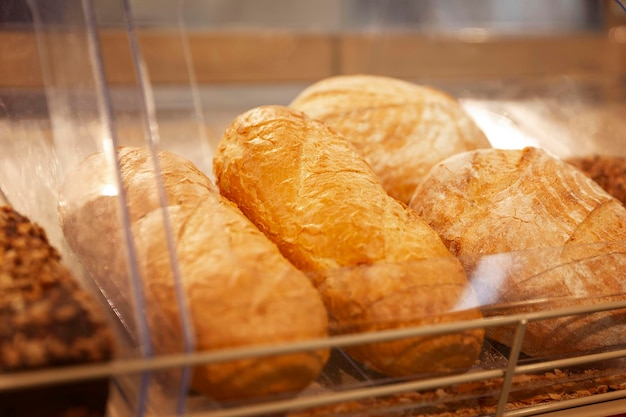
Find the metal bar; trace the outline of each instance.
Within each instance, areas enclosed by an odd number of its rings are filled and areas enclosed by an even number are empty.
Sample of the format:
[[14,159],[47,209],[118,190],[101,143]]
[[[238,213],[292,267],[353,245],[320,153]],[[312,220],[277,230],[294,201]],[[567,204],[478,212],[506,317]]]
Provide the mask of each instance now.
[[516,369],[516,374],[523,374],[536,373],[548,370],[571,367],[573,367],[585,364],[623,358],[626,358],[626,349],[621,349],[608,352],[598,353],[586,355],[581,355],[563,359],[553,360],[518,366]]
[[[9,375],[0,375],[0,391],[25,387],[31,385],[40,385],[98,378],[106,376],[130,374],[146,371],[152,371],[185,366],[193,366],[253,357],[259,357],[346,346],[350,346],[413,337],[448,333],[478,328],[518,324],[529,316],[536,320],[538,314],[497,317],[431,326],[426,326],[338,336],[279,345],[238,348],[216,351],[210,351],[161,355],[155,358],[125,359],[97,365],[86,365],[48,370],[32,371]],[[554,368],[560,366],[569,366],[596,361],[626,357],[626,349],[611,352],[546,362],[540,364],[524,365],[516,368],[516,374]],[[559,317],[554,311],[545,314],[550,317]],[[581,308],[569,309],[564,310],[569,314]],[[609,304],[622,307],[625,302]],[[584,311],[590,310],[584,307]]]
[[506,370],[504,374],[504,378],[496,412],[496,416],[499,417],[503,416],[508,399],[509,393],[511,389],[513,379],[521,350],[522,343],[524,338],[527,322],[523,319],[519,324],[516,331],[514,341],[509,356]]
[[560,401],[556,401],[552,403],[530,406],[515,410],[511,410],[505,413],[503,417],[528,417],[555,411],[571,409],[577,407],[585,406],[610,401],[626,398],[626,390],[619,391],[616,391],[593,395],[585,397]]
[[[270,402],[222,410],[214,410],[203,412],[194,412],[187,414],[187,417],[243,417],[270,414],[305,409],[325,405],[395,394],[412,391],[424,390],[474,381],[472,374],[459,375],[428,380],[414,381],[384,386],[353,389],[343,392],[330,393]],[[502,377],[503,371],[494,370],[481,372],[481,380]]]

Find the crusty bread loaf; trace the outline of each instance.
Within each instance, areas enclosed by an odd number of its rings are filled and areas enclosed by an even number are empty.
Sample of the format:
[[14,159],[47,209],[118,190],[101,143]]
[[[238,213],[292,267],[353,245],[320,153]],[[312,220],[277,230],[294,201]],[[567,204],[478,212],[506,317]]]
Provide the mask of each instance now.
[[[50,245],[43,229],[8,206],[1,206],[0,211],[0,373],[10,373],[54,367],[104,362],[110,360],[114,353],[114,343],[112,333],[101,308],[90,294],[80,287],[62,263],[59,253]],[[0,416],[23,416],[56,417],[67,416],[86,417],[105,416],[109,389],[109,378],[75,382],[0,392]]]
[[[416,190],[410,204],[440,235],[447,246],[464,264],[487,314],[533,311],[539,309],[592,304],[607,301],[625,300],[626,248],[626,208],[574,167],[535,147],[521,150],[475,150],[449,158],[434,167]],[[538,356],[591,350],[624,344],[626,331],[626,314],[620,310],[586,316],[570,317],[528,323],[523,349],[526,354]],[[495,329],[487,334],[503,343],[511,343],[513,329]]]
[[[197,350],[210,350],[283,343],[323,337],[327,334],[327,316],[319,296],[305,275],[288,262],[277,249],[232,203],[221,197],[209,179],[185,159],[169,152],[160,152],[158,157],[168,204],[166,210],[175,246],[181,282],[185,290]],[[179,310],[173,289],[174,277],[169,256],[162,214],[156,190],[154,165],[146,148],[119,148],[119,159],[129,210],[139,270],[143,278],[148,305],[147,312],[157,349],[173,351],[180,345]],[[121,226],[117,220],[116,196],[101,193],[108,168],[104,154],[95,154],[82,163],[67,179],[63,190],[60,211],[64,231],[70,245],[100,282],[115,281],[123,284],[127,278],[121,261],[115,261],[109,269],[102,266],[110,262],[105,256],[123,260],[125,249],[118,235]],[[229,400],[292,392],[302,389],[317,377],[328,356],[328,350],[239,360],[196,367],[193,373],[192,388],[214,399]]]
[[408,202],[419,180],[431,166],[448,156],[468,150],[489,147],[490,143],[480,129],[466,113],[456,99],[435,89],[388,77],[367,75],[344,75],[324,79],[303,90],[289,106],[304,112],[311,117],[323,120],[353,143],[372,167],[388,194],[404,202]]
[[[239,115],[225,132],[214,157],[216,180],[223,195],[235,202],[248,217],[275,242],[288,259],[310,275],[327,305],[334,332],[345,333],[377,330],[476,318],[481,316],[471,305],[473,299],[460,264],[449,252],[435,233],[407,207],[386,194],[368,165],[349,142],[321,122],[307,117],[304,113],[281,106],[263,106]],[[347,349],[352,356],[381,372],[393,375],[408,375],[423,372],[446,372],[471,367],[481,349],[483,330],[476,330],[447,335],[423,337],[351,347]]]

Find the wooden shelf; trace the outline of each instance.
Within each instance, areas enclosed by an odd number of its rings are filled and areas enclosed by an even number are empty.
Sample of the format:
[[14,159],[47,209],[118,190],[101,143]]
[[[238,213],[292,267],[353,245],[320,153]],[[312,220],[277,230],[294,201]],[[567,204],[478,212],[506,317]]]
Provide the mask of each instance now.
[[[186,40],[193,59],[193,65],[197,81],[202,84],[229,83],[264,83],[314,81],[334,74],[357,73],[372,73],[406,78],[451,79],[526,77],[576,73],[626,75],[626,36],[619,36],[623,27],[617,27],[618,32],[584,33],[568,36],[507,37],[493,38],[481,33],[465,33],[458,37],[431,37],[409,32],[325,34],[282,31],[242,31],[220,32],[196,31],[187,34]],[[31,31],[0,31],[0,87],[39,88],[44,84],[35,36]],[[151,29],[137,32],[152,83],[159,85],[174,85],[188,82],[188,73],[183,51],[183,39],[178,31]],[[69,83],[79,83],[81,79],[90,76],[86,58],[79,59],[71,55],[72,51],[88,51],[83,34],[75,32],[55,32],[46,35],[49,53],[54,56],[52,71],[61,71]],[[126,33],[120,29],[105,29],[100,31],[101,47],[107,80],[113,85],[127,85],[136,83]],[[75,49],[59,47],[68,44]]]

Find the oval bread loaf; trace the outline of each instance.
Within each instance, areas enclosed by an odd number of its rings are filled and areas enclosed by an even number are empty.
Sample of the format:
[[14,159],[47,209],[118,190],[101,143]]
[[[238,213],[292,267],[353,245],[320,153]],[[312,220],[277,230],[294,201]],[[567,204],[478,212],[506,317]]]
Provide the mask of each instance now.
[[[174,241],[181,282],[184,289],[195,338],[196,349],[200,351],[282,343],[325,337],[328,325],[326,312],[319,296],[306,276],[287,261],[278,250],[232,203],[221,197],[209,179],[188,161],[174,154],[162,151],[158,155],[164,187],[168,202],[166,210]],[[155,186],[155,170],[147,148],[119,148],[121,173],[127,198],[139,270],[144,281],[150,322],[156,346],[174,351],[180,344],[179,305],[175,302],[173,269],[170,262],[162,214]],[[100,280],[126,281],[125,267],[102,268],[109,260],[102,255],[124,258],[124,246],[114,234],[119,231],[116,209],[116,196],[101,194],[107,163],[103,154],[96,154],[87,159],[66,180],[60,211],[64,231],[71,247]],[[192,388],[216,400],[233,400],[299,391],[316,378],[327,360],[328,350],[246,359],[199,366],[193,369]],[[172,336],[164,328],[175,329]]]
[[303,90],[289,106],[323,121],[343,135],[356,146],[379,177],[384,189],[393,197],[407,204],[419,180],[431,166],[450,155],[477,148],[489,148],[490,144],[485,135],[463,109],[456,99],[435,89],[388,77],[365,75],[344,75],[324,79]]
[[[319,121],[308,118],[304,113],[281,106],[263,106],[239,115],[224,133],[215,155],[214,166],[218,185],[223,195],[235,202],[248,217],[275,242],[288,259],[312,278],[328,309],[334,332],[345,333],[371,331],[477,318],[481,313],[471,307],[472,295],[460,264],[449,252],[436,234],[410,210],[386,194],[368,165],[349,142]],[[483,330],[464,332],[355,346],[345,349],[355,358],[380,372],[392,375],[409,375],[424,372],[447,372],[470,367],[481,350]]]
[[[574,167],[535,147],[521,150],[475,150],[451,157],[433,167],[417,189],[410,204],[439,234],[448,247],[464,264],[487,314],[534,311],[538,309],[589,305],[605,301],[625,300],[626,282],[626,208]],[[561,318],[528,323],[523,349],[528,355],[539,356],[593,350],[625,343],[626,313],[617,310],[589,315]],[[505,344],[511,343],[514,329],[491,329],[487,335]],[[489,307],[499,305],[496,310]]]

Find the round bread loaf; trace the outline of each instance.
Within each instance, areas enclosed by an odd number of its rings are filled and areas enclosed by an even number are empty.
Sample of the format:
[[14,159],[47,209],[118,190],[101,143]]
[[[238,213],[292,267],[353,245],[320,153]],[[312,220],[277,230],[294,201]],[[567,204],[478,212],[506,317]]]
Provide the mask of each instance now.
[[[590,305],[606,301],[626,300],[626,280],[626,208],[576,168],[535,147],[521,150],[475,150],[451,157],[434,166],[416,190],[409,205],[438,232],[447,246],[463,263],[487,315],[534,311],[538,309]],[[621,310],[528,323],[523,349],[526,354],[537,356],[591,350],[624,344],[626,331],[626,313]],[[488,336],[506,344],[511,343],[514,329],[490,329]]]
[[420,179],[434,164],[451,155],[473,149],[491,147],[487,138],[454,98],[438,90],[387,77],[366,75],[348,75],[328,78],[317,82],[300,93],[289,106],[305,113],[310,117],[322,120],[352,142],[371,166],[388,194],[407,204]]
[[[321,121],[309,118],[304,113],[282,106],[262,106],[240,115],[225,132],[215,154],[214,165],[218,185],[223,195],[235,202],[248,217],[277,244],[284,255],[312,278],[327,307],[334,333],[366,332],[477,318],[481,315],[472,305],[473,297],[460,263],[450,254],[434,231],[404,205],[391,197],[384,191],[371,169],[350,143]],[[483,330],[479,329],[451,334],[414,338],[349,347],[347,351],[356,359],[385,374],[398,375],[465,370],[473,364],[482,347]]]

